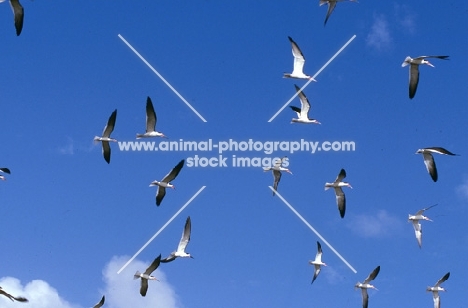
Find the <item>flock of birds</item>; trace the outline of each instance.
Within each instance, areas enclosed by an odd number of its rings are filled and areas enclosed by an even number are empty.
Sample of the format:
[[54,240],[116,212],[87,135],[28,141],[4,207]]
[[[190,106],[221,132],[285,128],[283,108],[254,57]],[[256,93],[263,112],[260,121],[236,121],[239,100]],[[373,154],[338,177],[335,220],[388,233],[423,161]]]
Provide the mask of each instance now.
[[[161,260],[161,254],[153,261],[143,273],[137,271],[134,275],[134,279],[140,279],[140,296],[146,296],[148,288],[148,281],[158,279],[151,275],[162,263],[168,263],[179,257],[185,257],[194,258],[185,250],[190,240],[191,230],[191,220],[189,215],[186,221],[177,249]],[[409,99],[414,98],[419,81],[419,65],[435,66],[426,59],[434,58],[448,61],[448,55],[431,55],[433,56],[406,57],[401,67],[409,66]],[[346,187],[353,188],[350,184],[342,181],[346,176],[346,169],[341,169],[335,181],[330,183],[325,182],[325,190],[333,187],[336,198],[336,202],[341,218],[344,218],[346,210],[346,198],[342,188]],[[306,79],[316,81],[313,77],[304,73],[305,58],[300,48],[292,38],[288,37],[291,44],[294,61],[292,73],[284,73],[283,78]],[[111,135],[114,129],[118,110],[114,110],[109,118],[101,136],[94,137],[94,141],[102,143],[102,153],[106,162],[110,164],[111,152],[110,142],[117,142]],[[161,181],[154,180],[149,186],[157,186],[156,199],[156,206],[160,205],[166,193],[166,188],[176,188],[171,182],[176,178],[185,164],[185,160],[181,160]],[[438,174],[432,153],[454,156],[458,155],[440,147],[429,147],[417,150],[416,154],[422,154],[427,171],[434,182],[438,181]],[[317,119],[309,118],[310,104],[306,96],[297,85],[294,85],[302,107],[289,106],[297,114],[297,118],[292,119],[290,123],[321,124]],[[146,105],[146,133],[136,135],[136,139],[155,137],[168,138],[161,132],[156,131],[157,119],[153,104],[149,96]],[[377,277],[380,271],[380,266],[377,266],[362,283],[358,282],[354,287],[362,290],[362,308],[368,308],[368,289],[377,289],[371,282]],[[409,215],[408,219],[413,225],[418,247],[422,247],[422,233],[420,220],[433,221],[424,215],[424,212],[437,205],[433,205],[418,211],[413,215]],[[290,170],[282,166],[288,157],[277,159],[272,167],[264,167],[264,171],[272,171],[274,179],[273,188],[273,197],[277,190],[281,177],[282,171],[292,174]],[[9,0],[13,11],[16,34],[20,36],[23,26],[24,10],[18,0]],[[431,287],[427,287],[427,291],[433,293],[434,308],[440,308],[440,301],[439,292],[446,290],[440,285],[450,277],[449,271]],[[314,272],[311,284],[316,280],[323,266],[328,266],[322,260],[322,246],[317,240],[317,252],[314,260],[310,260],[309,264],[314,265]],[[338,2],[358,2],[354,0],[319,0],[319,6],[327,4],[328,8],[324,23],[325,26]],[[13,301],[28,302],[27,298],[12,295],[0,287],[0,294]],[[0,180],[7,180],[3,174],[10,174],[10,170],[6,168],[0,168]],[[92,308],[98,308],[104,306],[106,296],[102,296],[101,300]]]

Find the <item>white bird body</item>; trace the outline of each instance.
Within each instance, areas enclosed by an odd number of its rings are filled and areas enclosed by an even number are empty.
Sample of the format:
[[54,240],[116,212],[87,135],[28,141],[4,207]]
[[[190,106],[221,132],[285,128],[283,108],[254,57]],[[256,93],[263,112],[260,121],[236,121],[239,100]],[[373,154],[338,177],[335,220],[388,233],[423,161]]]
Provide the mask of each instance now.
[[445,292],[446,291],[445,288],[441,287],[440,285],[447,280],[450,276],[450,272],[448,272],[440,279],[439,279],[435,285],[431,287],[432,286],[427,287],[426,291],[428,292],[432,292],[434,304],[434,308],[440,308],[440,299],[439,292],[441,291]]
[[415,96],[419,81],[419,65],[427,65],[433,67],[435,66],[425,59],[432,58],[436,58],[440,59],[447,60],[449,56],[422,56],[414,58],[407,56],[402,64],[402,68],[403,67],[410,65],[409,76],[409,98],[411,99]]
[[380,270],[380,266],[377,266],[362,283],[358,282],[355,286],[355,288],[360,288],[362,293],[362,300],[363,308],[368,308],[368,301],[369,295],[368,297],[367,289],[373,289],[377,290],[377,288],[371,284],[370,285],[370,281],[374,280],[377,276],[378,275]]
[[273,188],[274,188],[273,195],[274,196],[275,196],[277,189],[279,183],[282,175],[281,171],[284,171],[289,173],[292,174],[292,173],[288,168],[282,167],[283,162],[287,159],[287,156],[282,157],[284,158],[280,158],[276,160],[273,166],[267,167],[262,168],[265,172],[270,171],[272,171],[274,179]]
[[138,139],[143,138],[160,137],[167,138],[164,134],[155,130],[156,126],[157,119],[155,111],[150,97],[148,95],[147,99],[146,110],[146,132],[143,134],[137,134],[136,137]]
[[293,118],[290,123],[294,123],[315,124],[321,124],[320,122],[314,119],[310,118],[309,118],[308,114],[311,106],[307,98],[297,85],[295,85],[296,91],[301,102],[301,108],[299,108],[294,106],[290,106],[291,109],[296,112],[297,116],[297,118]]
[[314,81],[316,80],[312,77],[308,75],[304,74],[303,69],[305,63],[305,59],[299,47],[292,38],[288,36],[290,43],[291,41],[292,47],[292,52],[294,59],[293,73],[284,73],[283,78],[288,78],[307,79],[311,79]]
[[110,162],[111,153],[111,149],[109,143],[110,142],[117,142],[117,140],[113,138],[110,137],[110,135],[114,129],[116,118],[117,113],[117,109],[113,111],[113,112],[109,118],[107,123],[103,131],[102,136],[95,136],[94,138],[94,142],[102,142],[102,151],[104,158],[109,165]]
[[191,232],[191,221],[190,216],[189,216],[186,221],[182,234],[181,238],[178,245],[177,250],[172,252],[169,256],[164,259],[161,260],[162,263],[165,263],[170,262],[174,260],[178,257],[186,257],[193,258],[189,252],[188,254],[185,250],[190,240]]
[[159,267],[161,259],[161,255],[159,255],[151,264],[145,271],[144,273],[140,273],[138,270],[134,275],[134,279],[141,279],[140,289],[140,293],[142,297],[146,296],[146,295],[148,288],[148,280],[159,280],[155,277],[150,274],[157,269]]
[[185,161],[183,158],[161,181],[154,180],[156,181],[151,182],[149,186],[158,186],[158,189],[156,195],[156,204],[158,207],[161,203],[166,193],[166,188],[170,188],[175,189],[175,186],[171,183],[170,182],[174,180],[177,176],[184,165]]
[[326,263],[322,262],[322,250],[321,245],[317,240],[317,251],[316,256],[314,260],[309,260],[309,264],[314,265],[314,275],[311,284],[315,281],[321,270],[321,266],[327,266]]
[[330,188],[334,188],[335,193],[336,197],[336,201],[340,214],[341,218],[344,218],[346,209],[346,198],[344,193],[342,189],[342,187],[346,187],[353,188],[350,184],[346,182],[342,182],[342,181],[346,176],[346,171],[343,169],[341,169],[339,174],[336,179],[333,183],[330,183],[326,182],[325,185],[325,190],[328,190]]
[[429,174],[434,182],[437,182],[438,178],[438,174],[435,162],[432,153],[434,153],[453,156],[459,156],[456,154],[452,153],[449,151],[441,147],[428,147],[430,148],[426,148],[418,149],[416,153],[414,154],[422,154],[426,168]]
[[408,220],[411,221],[414,229],[416,238],[419,246],[421,249],[422,243],[422,229],[421,225],[419,221],[422,220],[431,221],[432,223],[432,220],[427,217],[423,215],[424,211],[425,211],[437,205],[432,205],[432,206],[422,209],[417,212],[413,215],[409,214]]

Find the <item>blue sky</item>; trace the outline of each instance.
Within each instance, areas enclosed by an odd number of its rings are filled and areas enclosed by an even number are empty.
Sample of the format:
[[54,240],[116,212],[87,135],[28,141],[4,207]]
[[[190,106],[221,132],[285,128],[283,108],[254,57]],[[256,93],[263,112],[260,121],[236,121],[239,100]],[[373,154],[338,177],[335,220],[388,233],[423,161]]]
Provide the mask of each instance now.
[[[441,295],[443,307],[460,307],[465,302],[468,244],[465,222],[468,212],[467,127],[467,66],[468,5],[462,1],[443,3],[420,1],[339,3],[324,28],[326,9],[314,1],[276,2],[156,1],[70,2],[61,4],[22,0],[25,16],[23,33],[16,37],[9,3],[0,3],[0,40],[3,52],[0,62],[1,166],[12,171],[0,185],[0,239],[3,248],[0,254],[0,286],[10,292],[31,299],[24,307],[91,307],[105,294],[107,307],[361,307],[361,293],[352,288],[379,264],[382,270],[374,282],[379,291],[370,291],[370,307],[432,307],[432,295],[424,291],[450,270],[450,279],[443,284],[450,291]],[[181,160],[194,156],[217,157],[217,152],[123,152],[113,143],[110,165],[103,160],[100,145],[93,145],[93,137],[100,134],[112,110],[119,110],[113,137],[120,141],[135,141],[135,134],[144,132],[146,96],[151,96],[158,118],[157,128],[172,140],[259,141],[355,141],[355,151],[283,153],[225,152],[225,157],[288,157],[292,175],[284,173],[278,189],[282,196],[343,255],[357,271],[356,275],[322,242],[324,268],[312,286],[313,267],[306,263],[315,256],[317,237],[267,187],[273,183],[272,175],[257,167],[184,167],[159,208],[155,204],[155,187],[147,187],[152,180],[160,179]],[[304,71],[312,76],[354,34],[357,38],[304,91],[312,105],[310,116],[319,120],[321,125],[289,124],[294,114],[288,107],[271,122],[266,122],[306,81],[282,79],[283,72],[292,72],[290,35],[300,47],[306,59]],[[190,214],[193,234],[187,250],[195,257],[161,265],[155,274],[161,282],[150,282],[147,298],[139,296],[139,282],[132,279],[135,270],[144,270],[158,254],[167,255],[177,246],[185,220]],[[416,98],[408,99],[408,69],[400,66],[406,56],[450,55],[450,61],[433,59],[434,68],[423,66]],[[324,183],[333,181],[342,167],[354,189],[345,189],[348,204],[345,219],[340,219],[333,192],[324,190]],[[438,183],[432,182],[416,149],[439,145],[461,156],[435,156],[439,174]],[[207,119],[203,122],[117,37],[119,33]],[[118,269],[203,186],[207,188],[119,275]],[[423,245],[419,250],[408,214],[437,203],[426,215],[435,221],[423,223]],[[0,297],[0,307],[17,306]],[[297,97],[289,105],[300,106]]]

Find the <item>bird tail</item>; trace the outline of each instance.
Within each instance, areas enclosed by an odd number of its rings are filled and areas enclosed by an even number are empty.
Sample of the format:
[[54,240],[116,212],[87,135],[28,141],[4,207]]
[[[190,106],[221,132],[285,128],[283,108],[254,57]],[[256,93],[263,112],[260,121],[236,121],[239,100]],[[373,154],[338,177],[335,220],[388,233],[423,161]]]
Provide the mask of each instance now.
[[140,139],[141,138],[145,136],[142,134],[136,134],[136,139]]
[[139,279],[141,274],[138,270],[134,275],[134,279]]
[[407,56],[402,64],[402,67],[404,67],[410,64],[411,58],[412,57]]
[[101,137],[95,136],[93,140],[95,144],[96,143],[99,142],[99,138]]
[[326,183],[325,186],[324,190],[327,190],[331,188],[332,187],[333,187],[331,183]]

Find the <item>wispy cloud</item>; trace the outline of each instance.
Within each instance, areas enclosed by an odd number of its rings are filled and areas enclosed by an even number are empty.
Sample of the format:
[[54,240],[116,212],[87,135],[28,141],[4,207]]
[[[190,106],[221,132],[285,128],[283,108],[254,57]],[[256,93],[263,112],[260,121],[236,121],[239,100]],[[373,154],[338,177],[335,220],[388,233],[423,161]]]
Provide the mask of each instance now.
[[386,18],[383,14],[379,15],[375,14],[374,17],[374,21],[371,27],[371,30],[367,37],[366,42],[369,47],[374,48],[380,51],[385,50],[391,47],[392,39],[390,32],[389,25]]
[[362,237],[373,238],[378,238],[390,236],[402,228],[402,221],[398,218],[389,214],[386,210],[379,210],[376,214],[372,215],[366,214],[356,215],[349,217],[349,222],[346,226],[352,230],[353,232]]
[[409,34],[414,34],[416,31],[415,15],[413,14],[411,9],[406,5],[395,4],[394,8],[395,14],[395,18],[398,24],[399,25],[403,28],[403,32]]
[[465,178],[462,184],[456,187],[456,191],[460,198],[464,199],[464,200],[468,201],[468,178]]
[[[106,296],[105,307],[112,308],[144,307],[161,308],[179,308],[183,307],[177,295],[173,286],[168,283],[166,276],[159,268],[153,274],[161,281],[149,281],[149,288],[146,296],[142,297],[139,292],[140,286],[140,280],[133,280],[133,275],[137,270],[144,271],[152,260],[145,262],[135,259],[121,274],[117,274],[118,269],[130,258],[126,256],[119,256],[111,259],[102,272],[105,286],[98,292]],[[24,306],[39,308],[83,308],[79,305],[69,303],[59,295],[58,291],[43,280],[34,280],[24,285],[17,278],[11,277],[2,277],[0,280],[0,285],[6,291],[12,295],[26,297],[30,302]],[[14,308],[22,305],[14,302],[1,295],[0,300],[0,307],[5,308]],[[84,303],[86,308],[96,303]]]
[[66,145],[59,147],[58,150],[59,154],[68,155],[73,155],[74,153],[74,142],[72,138],[68,137],[68,141]]

